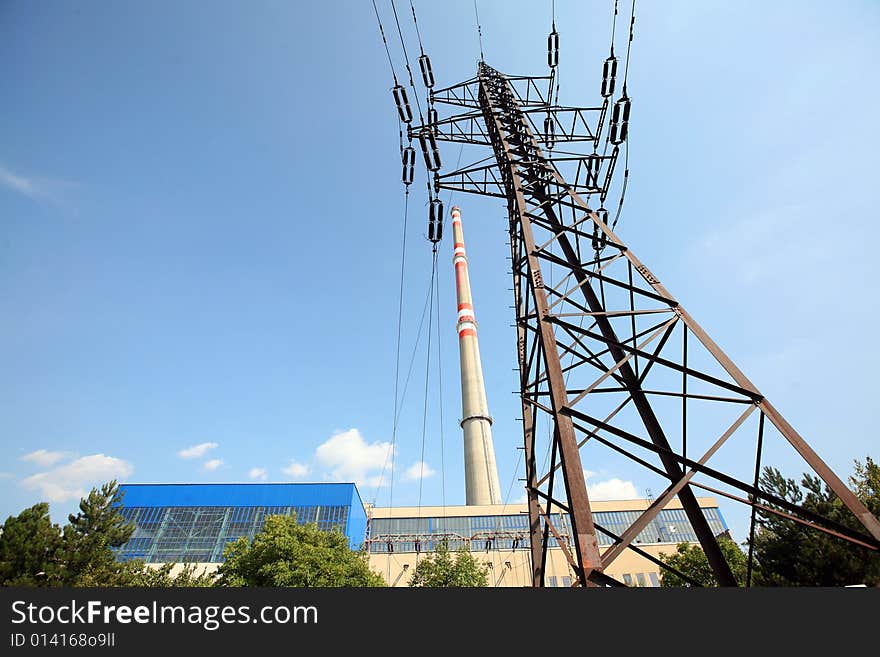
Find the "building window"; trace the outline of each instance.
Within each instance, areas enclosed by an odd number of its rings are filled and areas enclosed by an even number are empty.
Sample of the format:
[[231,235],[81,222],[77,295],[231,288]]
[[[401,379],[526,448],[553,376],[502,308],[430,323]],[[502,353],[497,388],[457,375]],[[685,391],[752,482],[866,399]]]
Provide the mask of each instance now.
[[548,586],[551,587],[556,587],[558,586],[557,581],[557,577],[555,576],[551,576],[549,577],[548,578]]
[[633,586],[633,580],[631,574],[625,572],[622,576],[625,585],[629,587]]
[[659,587],[660,583],[658,573],[654,572],[649,572],[648,575],[652,587]]
[[636,575],[637,583],[638,587],[646,587],[647,585],[646,579],[644,573],[636,573]]
[[221,562],[225,545],[241,537],[251,539],[261,530],[268,515],[294,515],[300,524],[317,522],[320,529],[345,531],[348,518],[348,507],[342,506],[319,507],[315,506],[307,507],[150,507],[146,508],[128,507],[122,509],[122,515],[136,524],[131,540],[116,550],[117,557],[121,560],[141,558],[148,562]]

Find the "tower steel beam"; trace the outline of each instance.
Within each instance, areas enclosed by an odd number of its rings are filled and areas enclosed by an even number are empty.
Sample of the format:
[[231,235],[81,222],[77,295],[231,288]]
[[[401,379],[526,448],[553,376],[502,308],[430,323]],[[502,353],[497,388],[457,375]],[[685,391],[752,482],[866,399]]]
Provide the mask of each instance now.
[[[577,565],[576,573],[581,583],[586,584],[593,571],[602,569],[596,533],[591,512],[582,463],[579,456],[574,427],[571,418],[560,413],[568,401],[553,325],[542,321],[539,325],[540,341],[549,383],[552,405],[555,415],[554,435],[560,454],[562,472],[567,493]],[[549,304],[544,287],[539,259],[536,254],[536,245],[522,188],[518,166],[512,155],[509,127],[502,124],[502,118],[512,118],[496,108],[496,95],[499,91],[499,80],[488,75],[488,67],[481,65],[479,99],[507,190],[510,215],[518,226],[516,237],[524,250],[527,264],[530,296],[540,317],[549,313]],[[546,552],[546,540],[541,548]]]
[[[543,167],[537,178],[545,171],[549,176],[557,175],[554,168],[542,160],[541,152],[506,80],[493,69],[483,64],[480,74],[480,97],[485,118],[495,142],[495,150],[499,168],[508,168],[508,190],[517,200],[514,210],[519,222],[519,229],[527,252],[536,307],[541,318],[541,337],[550,383],[552,400],[559,437],[562,464],[575,536],[585,543],[583,547],[577,544],[581,582],[586,581],[593,568],[603,568],[593,560],[591,545],[598,546],[573,425],[568,417],[561,414],[569,402],[561,369],[555,335],[547,317],[549,311],[528,212],[519,182],[519,163],[511,156],[510,138],[519,142],[532,168]],[[619,340],[608,318],[599,313],[594,317],[615,362],[621,363],[619,372],[638,412],[652,440],[657,446],[668,450],[670,445],[654,412],[619,344]],[[679,492],[679,498],[713,569],[722,585],[735,586],[736,580],[690,487],[686,485]],[[579,258],[564,232],[559,230],[562,226],[550,203],[544,202],[545,215],[556,230],[558,242],[568,262],[578,262]],[[588,305],[593,312],[602,313],[604,307],[579,266],[574,273]],[[678,463],[661,452],[661,460],[670,479],[677,482],[685,475]],[[547,197],[546,192],[537,196],[538,200]]]
[[[737,585],[693,490],[709,490],[750,506],[760,515],[777,514],[850,542],[855,549],[880,550],[880,524],[610,227],[605,206],[623,139],[601,145],[603,124],[610,115],[609,136],[617,125],[607,97],[601,107],[581,108],[557,106],[541,89],[548,77],[506,76],[481,61],[476,78],[432,92],[431,100],[452,112],[431,126],[412,126],[412,135],[429,128],[438,140],[493,148],[494,164],[482,159],[453,171],[434,173],[433,187],[507,199],[514,296],[533,586],[544,585],[548,544],[557,533],[550,520],[555,513],[568,513],[572,531],[560,533],[573,543],[567,551],[580,585],[617,585],[602,571],[627,549],[644,554],[635,542],[667,503],[677,496],[720,584]],[[751,480],[744,482],[725,472],[715,452],[751,431],[752,417],[764,417],[843,502],[867,533],[847,527],[770,493]],[[615,533],[594,523],[580,450],[589,442],[623,456],[653,475],[668,479],[668,488],[624,531]],[[688,403],[698,403],[717,409],[733,409],[738,419],[722,414],[711,447],[695,447],[699,439],[687,435]],[[661,399],[680,400],[680,417],[672,417],[659,405]],[[599,529],[612,537],[612,545],[600,553],[597,537]],[[538,468],[538,441],[547,448],[548,469]],[[557,134],[542,134],[534,119],[542,115]],[[711,487],[710,482],[747,493],[747,499]],[[704,454],[697,460],[688,457],[687,442]],[[669,441],[681,425],[681,448]],[[671,336],[682,333],[681,353]],[[567,142],[565,151],[553,150],[557,142]],[[761,464],[761,440],[754,461]]]

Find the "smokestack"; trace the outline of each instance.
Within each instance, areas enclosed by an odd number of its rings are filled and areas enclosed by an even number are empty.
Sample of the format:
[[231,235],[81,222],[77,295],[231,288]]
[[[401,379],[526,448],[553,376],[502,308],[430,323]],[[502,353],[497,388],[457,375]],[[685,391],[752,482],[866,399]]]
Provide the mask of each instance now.
[[471,505],[501,504],[501,497],[491,429],[492,420],[489,414],[481,363],[477,333],[460,212],[459,207],[453,207],[451,211],[453,222],[454,250],[453,262],[455,268],[458,309],[458,320],[457,327],[459,338],[462,399],[462,426],[464,437],[466,491],[466,504]]

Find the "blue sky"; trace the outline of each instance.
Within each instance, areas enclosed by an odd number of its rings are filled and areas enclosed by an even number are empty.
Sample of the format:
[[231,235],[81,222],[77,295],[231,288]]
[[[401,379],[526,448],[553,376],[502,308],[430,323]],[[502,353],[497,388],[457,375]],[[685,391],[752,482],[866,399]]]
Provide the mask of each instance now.
[[[59,521],[83,491],[109,477],[135,482],[359,479],[363,498],[383,504],[464,503],[451,245],[442,244],[440,275],[444,452],[441,457],[435,357],[430,386],[424,481],[406,474],[421,458],[424,340],[419,347],[398,430],[394,486],[376,486],[392,431],[395,342],[403,203],[390,75],[370,2],[67,3],[39,4],[12,1],[0,6],[0,72],[8,90],[0,107],[0,503],[0,517],[47,498]],[[877,294],[876,154],[879,148],[880,7],[871,2],[683,2],[639,2],[629,84],[634,99],[628,196],[618,232],[833,468],[848,476],[853,459],[876,453]],[[513,502],[521,498],[517,385],[503,205],[483,198],[456,198],[463,213],[502,491]],[[594,103],[610,32],[610,2],[557,2],[562,103]],[[551,3],[481,2],[486,60],[504,72],[544,74]],[[416,4],[422,36],[440,86],[472,77],[479,54],[471,0]],[[410,208],[402,346],[404,365],[412,352],[430,271],[423,175],[419,171]],[[642,494],[650,483],[600,462],[588,464],[591,485]],[[388,2],[379,2],[399,73],[402,59]],[[411,55],[418,49],[405,2],[399,5]],[[800,462],[782,460],[788,475],[801,473]],[[742,519],[728,518],[742,536]]]

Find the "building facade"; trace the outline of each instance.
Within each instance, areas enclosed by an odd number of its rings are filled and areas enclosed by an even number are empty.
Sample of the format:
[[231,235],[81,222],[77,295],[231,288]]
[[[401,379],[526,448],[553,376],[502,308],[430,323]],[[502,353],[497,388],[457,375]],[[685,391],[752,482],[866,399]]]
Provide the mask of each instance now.
[[355,484],[305,483],[247,483],[243,484],[121,484],[120,489],[123,494],[122,515],[135,524],[135,530],[129,541],[118,549],[118,558],[125,560],[138,558],[150,563],[221,563],[226,544],[242,536],[252,538],[262,528],[265,517],[274,514],[293,515],[301,523],[317,523],[320,529],[331,530],[336,529],[347,535],[351,548],[359,549],[364,543],[367,520],[363,504]]
[[[443,540],[453,550],[464,548],[470,551],[476,560],[488,566],[490,586],[531,586],[529,521],[526,504],[509,505],[381,508],[371,509],[367,545],[371,568],[382,575],[392,586],[406,586],[418,561]],[[675,552],[678,542],[697,542],[697,537],[677,498],[672,500],[640,534],[634,542],[637,547],[654,557]],[[626,550],[604,571],[610,576],[630,586],[651,587],[660,585],[660,567],[649,559],[631,550]],[[620,536],[651,503],[648,499],[591,502],[594,522]],[[571,587],[574,573],[555,539],[551,537],[545,573],[545,587]],[[727,532],[728,528],[714,498],[697,499],[715,535]],[[557,513],[550,515],[563,540],[568,540],[570,527],[567,515]],[[613,539],[597,528],[600,550],[611,546]]]
[[[406,587],[417,563],[443,541],[452,550],[465,549],[488,568],[490,586],[519,587],[531,585],[530,544],[526,504],[472,506],[365,508],[355,484],[302,483],[280,484],[124,484],[119,487],[123,493],[122,515],[136,525],[130,540],[116,551],[121,560],[138,558],[150,563],[198,564],[201,571],[213,571],[223,560],[224,546],[242,536],[252,538],[261,529],[266,516],[274,514],[293,515],[301,523],[316,523],[320,529],[344,532],[352,549],[366,548],[371,568],[382,575],[391,586]],[[678,500],[674,498],[640,534],[634,545],[654,557],[673,553],[680,542],[697,542],[694,532]],[[649,559],[626,549],[605,572],[630,586],[660,586],[660,568]],[[651,504],[647,499],[619,501],[598,501],[591,504],[595,522],[618,536]],[[544,584],[550,587],[568,587],[575,576],[555,538],[550,538]],[[710,526],[717,535],[728,531],[714,498],[697,498]],[[562,540],[567,541],[570,527],[566,513],[551,516]],[[611,545],[612,537],[599,530],[600,550]]]

